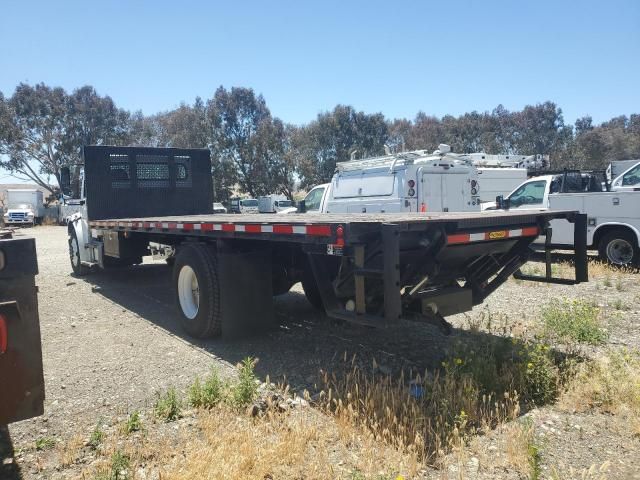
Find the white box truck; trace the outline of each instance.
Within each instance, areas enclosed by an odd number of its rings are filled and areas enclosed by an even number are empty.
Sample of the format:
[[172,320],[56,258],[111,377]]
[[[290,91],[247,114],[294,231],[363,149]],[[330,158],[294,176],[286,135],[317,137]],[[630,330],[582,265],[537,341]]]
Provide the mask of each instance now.
[[258,202],[258,209],[259,213],[277,213],[289,208],[293,207],[293,202],[285,196],[281,194],[270,194],[272,195],[263,196],[259,197]]
[[36,189],[9,189],[6,193],[5,201],[6,209],[3,220],[6,225],[32,225],[40,223],[44,214],[43,192]]

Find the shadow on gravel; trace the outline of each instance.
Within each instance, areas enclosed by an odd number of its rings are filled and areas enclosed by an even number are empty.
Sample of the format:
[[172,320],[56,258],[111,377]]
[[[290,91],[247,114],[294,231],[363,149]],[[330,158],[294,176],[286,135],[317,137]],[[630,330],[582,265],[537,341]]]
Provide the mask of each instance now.
[[84,278],[93,285],[94,292],[190,344],[232,364],[236,364],[246,357],[259,358],[255,373],[264,379],[268,374],[272,382],[286,381],[294,390],[308,389],[313,391],[319,382],[319,371],[338,372],[355,365],[367,371],[372,370],[375,361],[377,374],[395,375],[403,371],[423,372],[441,368],[442,362],[458,352],[461,345],[486,345],[499,337],[482,332],[457,329],[449,336],[442,335],[438,329],[428,324],[406,323],[389,329],[374,329],[356,325],[336,323],[314,309],[307,301],[301,290],[297,289],[275,299],[276,329],[259,335],[248,335],[245,339],[231,340],[220,338],[204,340],[194,339],[183,332],[176,315],[171,281],[171,269],[163,264],[147,264],[128,268],[94,273]]
[[20,466],[14,459],[14,449],[10,434],[7,426],[0,425],[0,479],[5,480],[19,480],[22,478]]

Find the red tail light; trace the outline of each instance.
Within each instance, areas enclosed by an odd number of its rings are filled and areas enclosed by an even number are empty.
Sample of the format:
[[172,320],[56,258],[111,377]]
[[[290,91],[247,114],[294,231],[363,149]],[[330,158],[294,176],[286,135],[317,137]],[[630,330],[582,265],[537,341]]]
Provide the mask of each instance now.
[[4,354],[8,347],[8,331],[6,318],[2,315],[0,315],[0,354]]

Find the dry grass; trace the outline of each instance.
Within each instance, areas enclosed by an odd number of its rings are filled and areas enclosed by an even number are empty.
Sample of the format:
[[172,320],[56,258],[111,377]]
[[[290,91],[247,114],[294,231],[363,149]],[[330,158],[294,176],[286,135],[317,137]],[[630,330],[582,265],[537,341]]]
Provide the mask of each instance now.
[[593,408],[597,408],[603,411],[618,414],[622,413],[629,414],[631,422],[631,426],[640,424],[640,352],[628,350],[612,350],[605,354],[600,356],[595,360],[578,365],[575,378],[569,385],[567,390],[560,399],[560,406],[572,411],[583,411]]
[[83,437],[79,434],[75,434],[71,439],[66,442],[61,443],[59,447],[59,462],[61,466],[66,467],[73,464],[81,457],[84,444]]
[[558,371],[551,361],[551,353],[547,347],[515,341],[509,338],[497,338],[480,346],[471,347],[465,346],[456,350],[452,358],[444,362],[442,370],[395,378],[370,374],[357,367],[353,357],[351,370],[344,376],[323,374],[323,391],[319,403],[323,410],[332,414],[343,424],[367,428],[379,442],[415,453],[425,463],[438,466],[441,457],[459,446],[459,439],[465,439],[480,432],[485,432],[519,416],[521,403],[545,403],[554,399],[557,392]]
[[209,410],[199,410],[197,417],[197,427],[180,428],[180,433],[174,434],[174,441],[168,440],[162,432],[166,425],[155,424],[158,429],[150,431],[148,436],[135,438],[114,436],[107,440],[99,461],[83,472],[80,478],[107,478],[112,469],[112,459],[116,453],[128,460],[126,479],[157,477],[181,480],[198,478],[251,479],[287,478],[328,479],[376,478],[381,480],[414,477],[420,467],[415,456],[380,444],[367,432],[351,428],[347,433],[336,420],[312,409],[293,410],[282,413],[271,412],[260,418],[244,415],[225,405]]

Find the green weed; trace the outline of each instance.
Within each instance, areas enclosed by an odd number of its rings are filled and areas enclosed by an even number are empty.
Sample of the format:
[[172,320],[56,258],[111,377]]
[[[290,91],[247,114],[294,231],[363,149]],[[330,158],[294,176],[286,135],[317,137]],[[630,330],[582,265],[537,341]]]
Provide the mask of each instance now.
[[194,407],[199,408],[205,408],[209,409],[217,405],[223,398],[225,385],[220,379],[216,370],[212,368],[211,372],[206,378],[203,384],[198,377],[196,379],[189,389],[189,404]]
[[181,403],[175,388],[171,386],[164,395],[158,393],[156,402],[154,408],[155,413],[157,417],[167,422],[173,421],[179,418],[181,413]]
[[40,437],[36,439],[35,444],[36,450],[40,451],[49,449],[55,446],[56,442],[54,438],[50,437]]
[[542,308],[542,316],[544,323],[544,332],[547,337],[569,345],[574,342],[595,345],[601,344],[608,338],[608,334],[602,325],[600,308],[593,303],[583,300],[566,300],[560,301],[554,300]]
[[230,400],[233,406],[240,408],[246,406],[256,398],[258,389],[254,368],[257,361],[251,358],[246,358],[238,365],[239,375],[238,382],[231,387],[230,396]]
[[104,439],[105,435],[104,431],[102,429],[102,422],[103,421],[99,420],[96,425],[90,436],[88,444],[91,448],[95,449],[101,444]]
[[125,433],[130,434],[142,430],[143,426],[142,425],[142,421],[140,417],[140,412],[137,410],[133,411],[128,417],[124,427]]

